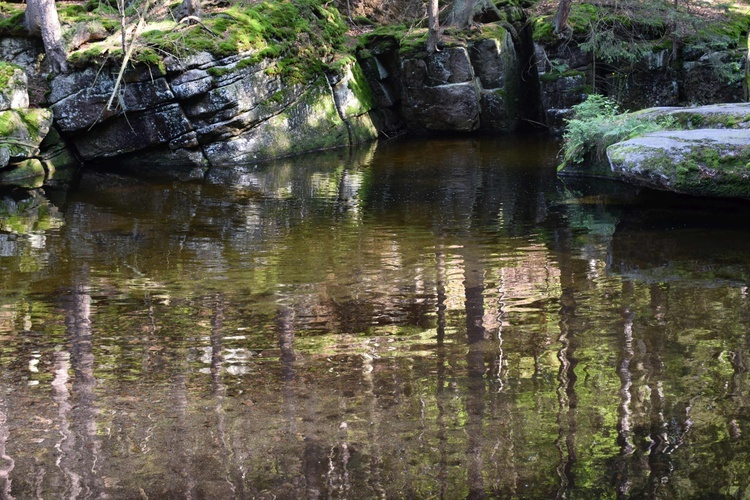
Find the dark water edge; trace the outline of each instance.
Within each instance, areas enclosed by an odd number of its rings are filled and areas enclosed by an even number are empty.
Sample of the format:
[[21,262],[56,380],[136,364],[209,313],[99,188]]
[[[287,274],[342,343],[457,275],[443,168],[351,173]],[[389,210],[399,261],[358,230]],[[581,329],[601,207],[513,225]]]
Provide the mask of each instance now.
[[401,140],[258,165],[212,171],[205,182],[150,181],[87,171],[73,191],[6,195],[0,218],[0,484],[5,497],[222,498],[600,498],[744,497],[750,493],[750,396],[748,392],[750,240],[748,203],[701,200],[633,189],[617,183],[556,177],[557,145],[539,137]]

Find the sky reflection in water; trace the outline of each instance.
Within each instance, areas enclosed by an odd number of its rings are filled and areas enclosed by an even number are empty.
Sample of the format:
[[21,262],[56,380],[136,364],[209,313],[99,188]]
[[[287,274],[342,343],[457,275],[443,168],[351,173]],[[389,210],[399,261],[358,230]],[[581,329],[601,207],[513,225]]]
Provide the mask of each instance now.
[[441,498],[747,495],[750,478],[748,389],[748,206],[722,202],[699,208],[695,200],[556,178],[554,144],[531,138],[394,142],[263,165],[213,171],[205,183],[146,182],[90,172],[73,191],[5,195],[0,230],[0,268],[4,276],[0,315],[0,484],[6,497],[114,497]]

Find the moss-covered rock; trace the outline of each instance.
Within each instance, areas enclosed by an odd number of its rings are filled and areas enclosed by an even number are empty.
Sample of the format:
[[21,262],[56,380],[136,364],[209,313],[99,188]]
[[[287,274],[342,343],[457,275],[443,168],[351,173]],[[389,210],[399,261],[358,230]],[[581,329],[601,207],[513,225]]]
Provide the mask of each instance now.
[[29,107],[29,98],[27,88],[27,77],[24,71],[20,67],[1,61],[0,62],[0,111],[3,110],[25,108]]
[[216,141],[204,146],[203,150],[211,165],[220,165],[264,161],[269,159],[297,154],[308,151],[344,146],[349,145],[349,133],[345,123],[339,114],[327,81],[323,77],[305,89],[297,99],[279,113],[223,140]]
[[11,185],[29,188],[41,187],[44,183],[46,176],[46,172],[40,160],[33,158],[10,164],[4,168],[0,169],[0,185]]
[[23,110],[8,110],[0,112],[0,147],[7,150],[10,158],[27,158],[32,157],[38,153],[40,144],[48,132],[52,122],[52,112],[44,109],[25,109]]
[[[750,129],[750,103],[730,103],[704,106],[686,107],[654,107],[630,113],[614,114],[605,114],[569,120],[565,146],[566,156],[560,168],[561,174],[600,177],[611,177],[616,175],[612,171],[610,162],[606,155],[610,146],[624,140],[631,139],[643,134],[664,130],[723,129]],[[575,141],[581,142],[576,148],[572,146]],[[707,130],[706,134],[712,133]]]
[[698,196],[729,197],[750,199],[750,130],[698,129],[694,130],[654,132],[610,146],[606,152],[613,172],[628,182],[653,188]]
[[684,129],[730,129],[735,128],[750,129],[750,103],[721,103],[712,105],[683,107],[666,107],[648,108],[631,114],[642,119],[652,120],[667,116],[674,119],[674,127]]

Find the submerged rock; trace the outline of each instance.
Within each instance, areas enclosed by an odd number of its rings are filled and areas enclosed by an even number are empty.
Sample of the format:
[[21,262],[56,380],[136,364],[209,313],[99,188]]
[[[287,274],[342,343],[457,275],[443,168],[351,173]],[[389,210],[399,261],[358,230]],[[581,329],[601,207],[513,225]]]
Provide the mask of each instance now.
[[606,151],[613,172],[628,182],[652,188],[699,196],[750,198],[750,129],[699,129],[689,130],[654,132],[612,145]]

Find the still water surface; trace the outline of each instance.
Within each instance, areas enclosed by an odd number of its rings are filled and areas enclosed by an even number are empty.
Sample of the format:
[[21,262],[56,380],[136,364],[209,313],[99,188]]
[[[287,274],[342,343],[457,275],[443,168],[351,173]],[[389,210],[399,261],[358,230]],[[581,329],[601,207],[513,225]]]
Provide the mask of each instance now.
[[71,191],[5,195],[0,222],[0,487],[3,497],[86,498],[449,498],[746,497],[750,492],[750,255],[749,206],[735,203],[700,205],[696,200],[558,179],[555,172],[556,147],[543,139],[394,141],[359,150],[313,155],[273,164],[215,171],[202,183],[151,181],[88,172]]

